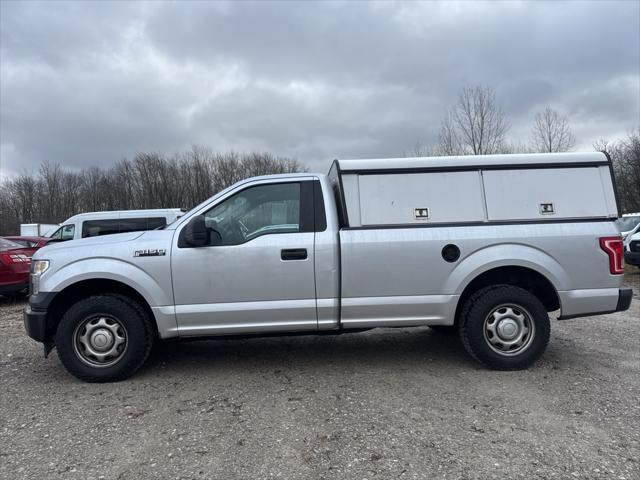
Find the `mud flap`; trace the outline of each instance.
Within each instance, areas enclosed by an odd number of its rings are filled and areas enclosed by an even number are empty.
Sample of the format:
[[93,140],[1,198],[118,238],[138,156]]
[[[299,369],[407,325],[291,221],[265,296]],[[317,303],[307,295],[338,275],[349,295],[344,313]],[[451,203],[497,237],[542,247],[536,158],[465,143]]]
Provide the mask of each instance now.
[[43,343],[44,351],[44,355],[45,359],[47,358],[50,353],[53,349],[55,345],[53,342],[45,342]]

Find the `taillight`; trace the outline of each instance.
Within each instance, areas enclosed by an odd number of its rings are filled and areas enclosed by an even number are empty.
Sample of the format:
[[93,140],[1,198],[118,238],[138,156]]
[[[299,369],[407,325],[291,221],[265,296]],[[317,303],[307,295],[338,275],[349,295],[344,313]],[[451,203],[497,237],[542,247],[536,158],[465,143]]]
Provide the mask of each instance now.
[[610,274],[624,274],[624,268],[623,262],[624,254],[624,247],[622,238],[619,236],[614,237],[601,237],[599,241],[601,249],[608,255],[609,261]]
[[28,256],[23,254],[13,254],[5,253],[0,255],[0,261],[7,265],[19,263],[30,263],[32,259]]

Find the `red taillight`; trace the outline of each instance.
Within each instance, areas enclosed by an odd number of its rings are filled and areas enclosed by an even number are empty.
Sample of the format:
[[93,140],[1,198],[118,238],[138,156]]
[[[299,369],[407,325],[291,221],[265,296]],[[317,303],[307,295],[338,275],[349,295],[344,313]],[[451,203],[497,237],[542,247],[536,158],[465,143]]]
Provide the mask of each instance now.
[[611,274],[624,274],[624,268],[623,262],[624,254],[624,249],[622,237],[616,236],[618,237],[601,237],[599,241],[601,249],[606,252],[609,258],[609,266]]
[[26,255],[22,254],[16,254],[4,253],[0,255],[0,261],[5,264],[8,265],[19,263],[31,263],[31,258]]

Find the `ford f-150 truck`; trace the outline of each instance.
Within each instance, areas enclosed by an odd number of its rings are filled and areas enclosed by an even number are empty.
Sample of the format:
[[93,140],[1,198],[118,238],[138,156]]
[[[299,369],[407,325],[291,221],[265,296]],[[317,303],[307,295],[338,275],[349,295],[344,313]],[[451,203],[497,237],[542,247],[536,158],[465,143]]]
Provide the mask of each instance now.
[[549,312],[559,311],[559,320],[626,310],[631,303],[631,290],[623,287],[623,243],[614,222],[618,213],[610,160],[602,153],[572,153],[358,160],[335,160],[328,175],[306,173],[265,176],[244,180],[218,193],[166,227],[152,231],[117,234],[48,245],[35,253],[30,280],[31,294],[23,315],[28,335],[45,345],[45,355],[55,346],[66,369],[78,378],[92,382],[117,381],[132,375],[145,361],[154,341],[230,335],[261,335],[283,333],[344,333],[379,327],[427,326],[444,331],[457,331],[468,353],[490,369],[523,369],[542,356],[550,337]]

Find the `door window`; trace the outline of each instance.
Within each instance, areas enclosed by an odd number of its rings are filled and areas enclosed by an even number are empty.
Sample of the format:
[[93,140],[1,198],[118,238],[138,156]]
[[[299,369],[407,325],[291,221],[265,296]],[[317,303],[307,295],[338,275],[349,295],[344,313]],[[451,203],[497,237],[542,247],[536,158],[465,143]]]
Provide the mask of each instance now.
[[106,235],[119,233],[119,228],[118,219],[106,219],[102,220],[88,220],[82,223],[82,238]]
[[62,241],[70,240],[74,238],[75,225],[71,224],[72,225],[65,225],[56,230],[51,236],[50,238],[55,240]]
[[221,235],[221,242],[216,242],[217,245],[237,245],[246,242],[263,235],[272,234],[297,233],[301,231],[300,210],[301,188],[300,183],[282,183],[261,185],[248,188],[236,194],[217,205],[204,214],[206,227],[216,231]]
[[148,230],[154,230],[167,225],[167,219],[164,217],[148,217],[150,218],[146,218],[146,223],[147,221],[146,228]]

